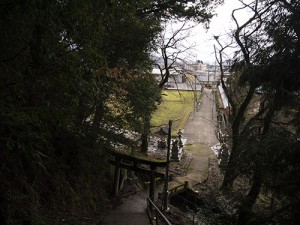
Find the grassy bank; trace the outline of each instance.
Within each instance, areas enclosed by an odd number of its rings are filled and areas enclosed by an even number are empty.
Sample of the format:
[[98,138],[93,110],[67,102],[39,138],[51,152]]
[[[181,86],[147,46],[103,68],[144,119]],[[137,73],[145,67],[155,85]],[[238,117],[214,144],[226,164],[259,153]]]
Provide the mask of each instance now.
[[[165,90],[164,90],[162,93],[163,95],[162,102],[159,106],[157,110],[152,117],[151,123],[153,127],[153,130],[158,127],[163,125],[167,125],[169,120],[173,120],[172,131],[172,135],[176,135],[179,129],[183,129],[185,124],[193,110],[194,104],[194,92],[192,91]],[[197,95],[197,99],[199,99],[200,94],[198,91]]]

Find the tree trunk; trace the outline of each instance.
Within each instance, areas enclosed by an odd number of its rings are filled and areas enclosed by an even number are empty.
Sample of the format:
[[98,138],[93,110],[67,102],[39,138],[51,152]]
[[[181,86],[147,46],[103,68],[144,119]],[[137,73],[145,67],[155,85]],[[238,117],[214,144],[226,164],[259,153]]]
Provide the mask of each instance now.
[[143,132],[141,135],[141,152],[143,153],[147,153],[148,147],[148,140],[150,125],[150,118],[146,118],[144,123],[144,127]]
[[256,169],[254,173],[253,182],[250,190],[244,200],[243,200],[238,213],[238,218],[237,225],[246,225],[248,222],[252,217],[252,208],[258,197],[262,184],[262,180],[261,173],[259,169]]
[[141,147],[141,151],[142,153],[146,153],[148,148],[148,135],[144,133],[142,134],[141,135],[141,142],[142,140]]
[[99,130],[104,113],[104,107],[102,102],[99,102],[97,106],[96,105],[95,115],[91,129],[89,133],[88,140],[88,146],[92,148],[93,148],[96,146],[98,137],[99,135]]
[[228,165],[225,172],[224,177],[222,184],[220,188],[220,190],[225,191],[231,190],[233,183],[237,177],[238,176],[237,171],[237,163],[238,157],[236,156],[237,150],[236,151],[234,147],[233,149],[232,147],[230,156],[229,158]]
[[232,126],[232,146],[228,163],[227,168],[225,172],[223,182],[220,189],[223,191],[228,191],[232,186],[234,181],[238,175],[237,172],[237,168],[239,157],[238,158],[239,152],[238,148],[239,140],[239,126],[240,122],[237,123],[237,119],[240,119],[241,121],[241,118],[236,118]]
[[241,105],[235,118],[232,125],[232,146],[229,160],[227,168],[225,172],[224,179],[222,185],[220,189],[224,191],[230,189],[232,186],[234,181],[238,175],[237,170],[238,172],[237,167],[239,163],[239,153],[240,133],[240,127],[242,123],[243,118],[249,104],[252,99],[255,90],[255,86],[250,86],[249,90],[245,99]]

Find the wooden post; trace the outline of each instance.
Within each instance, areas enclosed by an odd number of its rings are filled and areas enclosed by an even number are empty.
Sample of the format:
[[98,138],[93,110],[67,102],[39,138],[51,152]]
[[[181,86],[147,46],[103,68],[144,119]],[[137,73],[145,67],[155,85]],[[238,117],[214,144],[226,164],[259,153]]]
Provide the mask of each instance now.
[[186,181],[184,183],[184,188],[187,189],[188,187],[188,183],[190,182]]
[[156,181],[156,175],[155,177],[156,170],[156,166],[150,165],[151,170],[150,175],[150,183],[149,194],[149,198],[154,202],[155,197]]
[[166,162],[167,160],[165,176],[164,191],[163,207],[163,211],[167,211],[168,207],[168,186],[169,172],[170,154],[171,138],[171,134],[172,120],[169,120],[169,124],[168,135],[167,143],[168,147],[167,152],[167,157]]
[[120,167],[121,159],[119,157],[115,157],[115,163],[116,161],[115,165],[114,180],[114,192],[115,196],[118,196],[119,192],[119,188],[120,176]]

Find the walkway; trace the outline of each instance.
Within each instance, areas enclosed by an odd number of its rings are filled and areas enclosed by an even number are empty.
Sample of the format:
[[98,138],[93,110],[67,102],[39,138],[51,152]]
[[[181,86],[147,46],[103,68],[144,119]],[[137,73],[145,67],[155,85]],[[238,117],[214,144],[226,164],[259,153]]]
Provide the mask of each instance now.
[[188,139],[187,144],[201,143],[210,146],[215,144],[219,141],[216,138],[215,133],[217,121],[216,116],[217,118],[215,107],[214,99],[214,95],[211,89],[204,89],[204,95],[201,100],[200,109],[197,113],[196,111],[194,117],[192,114],[185,127],[183,136]]
[[145,190],[140,191],[133,195],[130,195],[126,198],[122,199],[123,203],[123,204],[119,205],[116,209],[110,212],[106,217],[103,224],[106,225],[150,225],[149,220],[147,214],[145,210],[147,207],[146,199],[149,193],[148,192],[150,191],[143,189]]
[[[176,185],[181,184],[185,181],[189,181],[189,185],[190,187],[206,179],[208,172],[208,161],[209,157],[216,157],[210,149],[211,146],[217,143],[217,140],[215,136],[216,115],[213,100],[214,100],[212,90],[208,89],[205,89],[205,94],[202,99],[199,112],[195,112],[195,114],[190,117],[184,129],[183,138],[187,139],[186,148],[188,152],[192,153],[193,159],[188,174],[181,177],[176,177],[173,181],[169,183],[169,188]],[[107,215],[104,221],[104,225],[148,225],[149,221],[145,210],[147,206],[146,203],[146,198],[148,194],[148,190],[143,190],[135,194],[123,199],[123,203]]]
[[175,186],[184,182],[185,181],[189,181],[189,186],[191,187],[200,182],[206,179],[208,174],[208,164],[209,158],[214,158],[215,156],[210,147],[218,142],[215,133],[217,120],[216,119],[216,113],[215,108],[214,97],[213,93],[211,89],[205,89],[204,94],[202,98],[200,106],[200,110],[191,115],[185,126],[183,133],[183,138],[187,139],[187,141],[185,149],[193,155],[192,162],[188,174],[182,177],[176,177],[174,181],[170,182],[169,187]]

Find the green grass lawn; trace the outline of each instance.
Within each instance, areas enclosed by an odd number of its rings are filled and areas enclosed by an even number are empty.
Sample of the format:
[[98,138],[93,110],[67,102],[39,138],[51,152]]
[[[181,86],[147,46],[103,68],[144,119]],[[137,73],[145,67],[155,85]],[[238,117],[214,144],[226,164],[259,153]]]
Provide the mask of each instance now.
[[161,93],[163,94],[162,99],[162,103],[158,107],[157,111],[152,115],[151,125],[154,127],[158,127],[163,125],[167,125],[169,120],[173,120],[172,127],[172,135],[175,136],[179,129],[185,128],[184,126],[189,117],[193,110],[194,102],[194,91],[187,91],[169,90],[165,90]]

